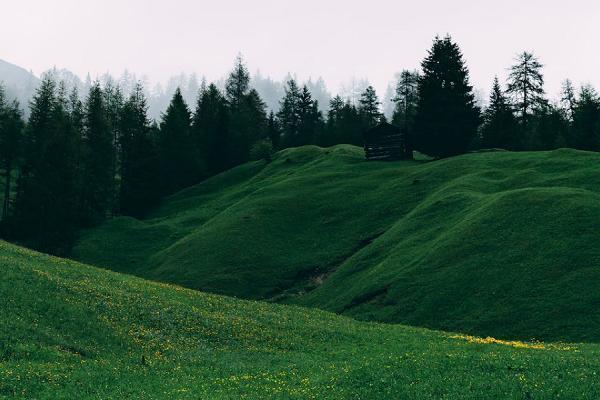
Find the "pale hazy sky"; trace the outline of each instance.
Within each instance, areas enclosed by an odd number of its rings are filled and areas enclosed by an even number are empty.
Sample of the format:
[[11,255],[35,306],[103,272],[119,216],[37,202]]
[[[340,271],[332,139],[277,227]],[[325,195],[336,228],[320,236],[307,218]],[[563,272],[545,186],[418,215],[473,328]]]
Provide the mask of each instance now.
[[526,49],[534,52],[546,66],[547,91],[554,97],[563,79],[570,77],[577,83],[591,83],[600,89],[600,3],[596,0],[422,0],[418,1],[388,0],[237,0],[0,0],[0,58],[39,73],[53,66],[69,69],[83,76],[89,71],[93,76],[106,71],[119,74],[126,68],[139,75],[145,74],[154,82],[182,72],[194,72],[216,80],[230,69],[236,53],[242,52],[252,72],[258,69],[264,74],[280,80],[287,72],[296,72],[300,78],[323,76],[331,91],[337,92],[341,83],[353,77],[368,78],[381,93],[395,73],[404,68],[416,68],[430,46],[434,35],[450,33],[461,46],[469,67],[473,84],[487,91],[494,75],[504,76],[516,53]]

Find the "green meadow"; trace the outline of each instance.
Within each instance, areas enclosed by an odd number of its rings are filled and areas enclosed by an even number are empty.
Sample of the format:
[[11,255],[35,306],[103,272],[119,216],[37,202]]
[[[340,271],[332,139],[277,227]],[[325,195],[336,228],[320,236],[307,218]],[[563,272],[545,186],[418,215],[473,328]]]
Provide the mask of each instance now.
[[83,234],[71,254],[78,261],[121,272],[202,291],[248,299],[315,307],[362,320],[395,323],[507,339],[578,342],[597,342],[600,338],[600,245],[600,154],[564,149],[547,152],[481,152],[435,161],[365,162],[362,149],[345,144],[326,149],[312,146],[280,151],[271,163],[255,162],[243,165],[169,197],[145,219],[117,218]]
[[316,309],[235,299],[148,281],[45,255],[0,242],[0,295],[3,301],[0,311],[0,398],[11,399],[306,399],[549,399],[597,399],[600,395],[600,347],[596,344],[578,344],[505,341],[398,325],[363,322]]

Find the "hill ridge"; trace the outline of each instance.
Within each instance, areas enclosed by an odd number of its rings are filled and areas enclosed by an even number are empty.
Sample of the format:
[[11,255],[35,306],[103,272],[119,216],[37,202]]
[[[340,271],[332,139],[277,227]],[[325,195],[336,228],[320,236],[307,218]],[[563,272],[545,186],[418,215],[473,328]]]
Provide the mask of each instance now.
[[[196,289],[253,299],[267,299],[336,311],[359,319],[401,323],[503,338],[599,341],[600,319],[595,309],[600,307],[600,252],[595,245],[600,238],[592,227],[600,222],[600,155],[567,149],[525,153],[497,152],[474,153],[438,161],[365,162],[360,148],[343,145],[327,149],[310,146],[282,151],[267,165],[256,162],[240,166],[168,198],[142,225],[128,219],[117,219],[85,234],[72,252],[76,259],[159,281],[171,282]],[[581,306],[575,293],[585,293],[586,300]],[[551,322],[558,318],[564,321],[559,327]]]

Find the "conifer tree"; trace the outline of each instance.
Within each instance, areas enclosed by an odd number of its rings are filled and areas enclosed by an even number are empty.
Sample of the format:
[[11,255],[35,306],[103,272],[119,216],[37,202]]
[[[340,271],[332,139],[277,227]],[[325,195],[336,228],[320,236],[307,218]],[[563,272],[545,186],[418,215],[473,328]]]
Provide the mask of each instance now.
[[592,86],[583,86],[580,91],[573,110],[573,144],[576,149],[596,151],[600,150],[600,98]]
[[358,111],[363,123],[363,130],[368,129],[380,123],[384,117],[380,110],[380,102],[375,90],[372,86],[368,86],[361,95],[359,102]]
[[200,91],[193,120],[193,129],[195,141],[199,149],[200,156],[203,160],[208,174],[212,175],[223,171],[232,166],[230,159],[230,151],[231,141],[228,128],[229,112],[227,101],[215,84],[211,84],[205,89]]
[[160,126],[161,134],[160,147],[161,157],[162,187],[165,194],[170,194],[198,182],[202,174],[197,148],[191,132],[191,113],[182,96],[181,91],[177,89],[168,108],[162,117],[162,121]]
[[4,186],[3,191],[4,193],[1,220],[5,222],[9,215],[12,193],[12,180],[13,172],[16,168],[20,153],[24,123],[22,119],[22,113],[16,100],[11,103],[7,102],[3,86],[0,84],[0,169],[2,169],[4,174]]
[[571,80],[568,79],[563,82],[561,90],[561,94],[560,103],[563,109],[568,120],[572,121],[573,116],[576,103],[576,98],[575,89]]
[[113,135],[108,118],[107,108],[105,102],[105,98],[99,83],[95,82],[90,89],[85,106],[85,126],[83,142],[83,171],[84,177],[81,203],[83,208],[83,215],[86,223],[96,223],[100,221],[113,209],[114,191],[114,169],[115,150],[113,142]]
[[423,74],[419,81],[418,92],[418,105],[415,120],[415,135],[414,144],[417,150],[435,157],[446,157],[463,153],[467,150],[475,135],[479,124],[479,110],[475,103],[472,87],[469,83],[469,74],[459,47],[447,35],[444,39],[436,38],[430,51],[422,63]]
[[[112,140],[115,151],[115,156],[113,160],[113,167],[115,186],[116,188],[118,186],[120,166],[121,144],[121,135],[120,128],[121,124],[120,120],[124,103],[124,97],[121,88],[109,80],[105,85],[103,90],[108,122],[112,136]],[[120,195],[120,189],[114,190],[113,207],[113,213],[119,213],[120,203],[119,197]]]
[[160,158],[158,153],[157,144],[159,133],[158,127],[151,127],[147,114],[148,107],[141,85],[137,84],[134,88],[133,92],[124,104],[120,108],[119,125],[118,129],[120,133],[120,193],[119,197],[120,203],[120,210],[122,214],[141,218],[158,200],[160,193],[160,186],[158,182],[160,178]]
[[66,107],[68,101],[62,89],[58,89],[50,77],[46,77],[42,81],[32,101],[29,122],[25,131],[22,163],[17,184],[17,195],[15,203],[14,224],[16,237],[40,250],[61,254],[67,250],[79,225],[77,217],[79,187],[77,187],[77,163],[75,159],[77,138],[71,123]]
[[417,71],[412,71],[404,70],[401,73],[395,89],[395,96],[393,100],[395,104],[392,120],[393,124],[403,129],[409,136],[412,134],[418,101],[418,89],[419,75]]
[[517,148],[516,137],[517,124],[513,114],[512,109],[500,86],[497,76],[494,80],[489,102],[489,106],[485,110],[483,116],[483,123],[481,136],[481,146],[487,148],[500,148],[513,150]]
[[543,66],[535,56],[529,52],[523,52],[517,56],[515,64],[511,67],[510,72],[507,93],[511,95],[522,127],[526,130],[530,118],[534,111],[546,105],[546,101],[544,96],[545,92],[543,87],[544,83],[544,79],[541,70]]
[[226,83],[225,94],[230,107],[228,128],[230,132],[231,139],[229,156],[231,165],[236,165],[248,161],[251,146],[257,141],[265,137],[267,120],[266,110],[266,106],[255,89],[251,89],[250,84],[250,76],[240,54],[235,61],[234,68],[227,79]]
[[301,93],[299,87],[294,79],[290,79],[286,84],[284,97],[281,101],[277,117],[282,130],[282,140],[284,147],[289,147],[295,142],[298,135],[299,135],[300,121],[300,99]]
[[351,102],[349,98],[346,102],[339,96],[335,96],[330,103],[326,128],[326,140],[325,145],[331,145],[344,143],[349,144],[353,144],[359,146],[363,146],[363,128],[362,119],[356,107]]
[[342,133],[340,127],[343,115],[344,101],[341,96],[337,95],[330,100],[329,107],[327,114],[327,120],[324,132],[318,144],[322,146],[331,146],[342,142]]
[[298,99],[298,109],[299,123],[297,135],[294,139],[292,143],[293,146],[298,146],[317,143],[316,141],[320,133],[323,122],[322,113],[319,111],[318,102],[312,98],[312,95],[306,85],[304,85]]
[[227,79],[225,86],[225,93],[228,101],[232,108],[235,109],[241,106],[244,98],[248,93],[250,89],[250,75],[244,63],[242,56],[238,55],[235,61],[234,67]]

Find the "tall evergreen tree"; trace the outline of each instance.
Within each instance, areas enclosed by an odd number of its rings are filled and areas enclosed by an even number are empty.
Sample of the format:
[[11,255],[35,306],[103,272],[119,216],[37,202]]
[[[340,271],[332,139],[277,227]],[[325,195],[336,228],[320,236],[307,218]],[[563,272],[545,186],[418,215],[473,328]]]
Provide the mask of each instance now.
[[331,145],[344,143],[349,144],[353,144],[359,146],[363,146],[363,126],[362,119],[357,109],[349,99],[345,102],[340,96],[336,96],[331,100],[328,115],[324,145]]
[[206,89],[200,91],[196,108],[193,120],[193,130],[196,143],[199,149],[199,153],[203,160],[207,171],[211,175],[223,171],[232,166],[230,159],[230,152],[231,140],[229,134],[228,124],[229,120],[229,111],[227,101],[223,95],[214,84],[210,84]]
[[301,92],[295,80],[291,78],[286,84],[284,97],[282,98],[277,116],[280,125],[282,130],[282,140],[284,147],[289,147],[295,142],[298,135],[299,135],[300,121],[300,102]]
[[177,89],[168,108],[163,115],[160,127],[161,133],[160,149],[161,155],[162,187],[165,194],[170,194],[198,182],[202,174],[199,154],[191,130],[191,113],[182,96],[181,91]]
[[266,136],[267,119],[266,106],[260,97],[257,91],[250,88],[250,76],[241,56],[238,56],[233,69],[226,81],[225,95],[230,107],[229,124],[229,130],[232,137],[229,156],[231,165],[236,165],[248,161],[250,149],[253,144]]
[[569,121],[566,114],[563,109],[555,105],[547,104],[536,111],[533,116],[532,123],[534,129],[532,129],[533,137],[528,146],[530,150],[550,150],[565,146],[569,133]]
[[363,124],[363,131],[370,128],[381,122],[384,117],[380,109],[380,102],[375,90],[372,86],[368,86],[361,95],[359,102],[358,111]]
[[160,159],[157,147],[159,132],[157,127],[151,128],[147,113],[148,107],[141,85],[138,84],[126,102],[120,108],[119,124],[120,140],[120,209],[122,214],[137,217],[143,216],[158,200],[160,193]]
[[481,131],[481,146],[488,148],[501,148],[513,150],[518,147],[515,141],[517,140],[516,135],[517,124],[512,111],[512,108],[504,94],[501,88],[497,76],[494,80],[492,90],[490,97],[489,104],[483,115],[483,125]]
[[573,116],[576,103],[576,96],[575,89],[571,80],[567,79],[562,83],[560,103],[562,108],[563,109],[568,120],[572,121]]
[[[120,129],[121,123],[120,119],[122,114],[122,110],[125,100],[121,88],[109,80],[105,85],[103,90],[104,98],[107,114],[107,118],[112,136],[113,146],[115,150],[115,156],[113,160],[113,167],[115,186],[117,188],[120,176],[121,134]],[[120,208],[120,190],[115,190],[114,193],[113,206],[113,213],[118,213]]]
[[510,72],[507,93],[511,95],[519,118],[522,126],[526,129],[531,116],[534,111],[544,106],[546,103],[544,96],[545,92],[543,87],[544,83],[544,79],[541,70],[543,66],[533,54],[528,52],[523,52],[517,56],[515,64],[511,67]]
[[6,100],[4,89],[0,84],[0,167],[3,171],[4,177],[4,196],[3,200],[1,220],[4,221],[8,218],[11,203],[12,193],[12,181],[13,173],[16,168],[20,153],[24,123],[22,119],[22,113],[16,100],[10,103]]
[[109,122],[105,99],[100,85],[97,81],[91,87],[85,105],[85,126],[83,142],[83,171],[84,177],[81,203],[84,217],[87,223],[95,223],[101,220],[113,209],[114,191],[114,169],[115,150],[113,142],[113,136]]
[[250,75],[241,55],[238,55],[235,61],[234,67],[226,81],[225,90],[226,97],[228,101],[233,109],[241,107],[244,98],[250,90]]
[[299,123],[297,135],[291,144],[294,146],[298,146],[316,143],[318,137],[319,137],[323,123],[323,116],[319,109],[318,102],[312,98],[312,95],[306,85],[304,85],[298,99],[298,109]]
[[392,119],[392,123],[401,128],[410,136],[412,133],[414,126],[414,121],[418,104],[418,91],[419,73],[416,71],[403,70],[401,73],[395,89],[395,96],[393,99],[395,106]]
[[469,74],[459,47],[447,35],[444,39],[436,38],[431,49],[422,64],[423,74],[419,81],[418,92],[418,105],[415,120],[415,145],[416,149],[432,156],[445,157],[463,153],[467,150],[475,135],[479,124],[479,109],[475,104],[472,87],[469,83]]
[[29,122],[25,131],[22,163],[17,184],[17,193],[14,216],[15,236],[39,249],[55,253],[64,253],[73,239],[75,231],[79,224],[77,217],[77,200],[79,192],[77,185],[77,167],[75,157],[77,139],[65,106],[68,102],[63,90],[58,90],[51,78],[46,77],[42,81],[32,101]]
[[600,150],[600,98],[592,86],[583,86],[575,103],[573,114],[573,143],[574,147],[583,150],[589,150],[596,151]]
[[318,144],[322,146],[330,146],[343,142],[341,141],[342,135],[340,130],[340,126],[344,104],[344,101],[341,96],[337,95],[330,100],[329,107],[327,114],[327,120],[324,133],[320,139]]

